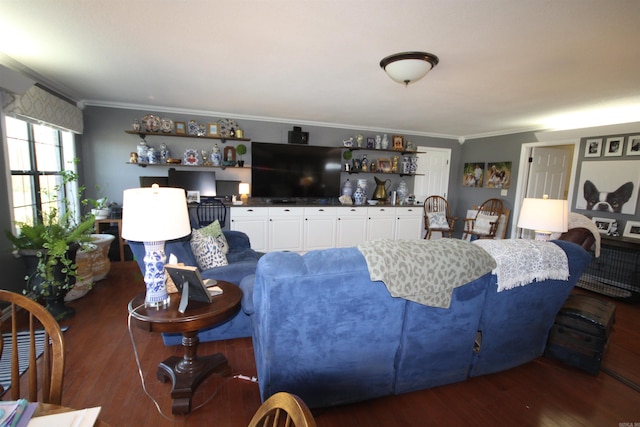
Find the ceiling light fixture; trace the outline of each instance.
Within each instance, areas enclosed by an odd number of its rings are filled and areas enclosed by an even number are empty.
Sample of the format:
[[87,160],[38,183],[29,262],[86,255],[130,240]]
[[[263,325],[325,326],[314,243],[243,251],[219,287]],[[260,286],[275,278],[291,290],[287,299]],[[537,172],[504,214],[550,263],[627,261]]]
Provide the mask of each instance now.
[[406,86],[410,83],[417,81],[423,77],[433,68],[439,63],[439,58],[431,53],[423,52],[404,52],[391,55],[386,57],[380,61],[380,66],[393,80]]

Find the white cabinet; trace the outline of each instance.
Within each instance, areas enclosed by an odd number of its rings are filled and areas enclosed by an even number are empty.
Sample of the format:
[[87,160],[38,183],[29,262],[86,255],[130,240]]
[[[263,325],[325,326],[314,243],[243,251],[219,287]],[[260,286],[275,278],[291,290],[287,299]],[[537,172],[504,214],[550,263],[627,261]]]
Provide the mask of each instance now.
[[304,250],[303,243],[303,212],[304,208],[286,207],[274,207],[268,209],[269,233],[269,243],[268,245],[269,251],[285,251],[301,252]]
[[367,228],[367,215],[366,208],[360,207],[337,207],[337,226],[336,247],[345,247],[354,246],[366,240]]
[[268,252],[268,208],[254,207],[233,207],[230,211],[231,216],[230,229],[236,231],[240,231],[246,233],[249,237],[252,249],[261,252]]
[[367,240],[382,239],[395,239],[396,229],[396,208],[392,206],[385,206],[375,207],[371,206],[367,208]]
[[396,208],[396,218],[395,239],[421,239],[424,233],[423,218],[423,209],[420,205],[413,207],[401,207]]
[[320,249],[355,246],[367,240],[380,239],[421,239],[424,233],[422,211],[422,206],[398,207],[386,206],[348,206],[268,207],[233,206],[230,210],[230,229],[244,232],[249,236],[252,248],[259,252],[278,251],[304,252]]
[[304,250],[306,251],[336,247],[337,211],[337,207],[306,207],[304,210],[304,233]]

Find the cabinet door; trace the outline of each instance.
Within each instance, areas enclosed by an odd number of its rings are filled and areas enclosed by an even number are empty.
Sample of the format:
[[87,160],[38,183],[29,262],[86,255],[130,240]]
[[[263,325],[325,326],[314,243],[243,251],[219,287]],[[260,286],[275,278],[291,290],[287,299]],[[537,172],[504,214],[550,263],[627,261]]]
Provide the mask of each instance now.
[[231,219],[230,226],[231,230],[243,232],[249,236],[252,249],[261,252],[268,252],[268,208],[231,207],[230,212]]
[[337,236],[336,247],[346,247],[355,246],[360,243],[366,241],[367,223],[366,208],[363,207],[359,208],[354,207],[348,208],[339,207],[337,214]]
[[337,210],[335,207],[319,207],[315,208],[304,208],[304,250],[307,251],[321,249],[332,248],[336,246]]
[[366,240],[383,239],[395,239],[396,220],[395,213],[395,208],[387,206],[383,207],[367,207],[367,233]]
[[284,251],[303,252],[303,208],[269,208],[269,251]]
[[414,207],[400,207],[396,208],[396,239],[422,239],[424,234],[423,217],[423,209],[419,205]]

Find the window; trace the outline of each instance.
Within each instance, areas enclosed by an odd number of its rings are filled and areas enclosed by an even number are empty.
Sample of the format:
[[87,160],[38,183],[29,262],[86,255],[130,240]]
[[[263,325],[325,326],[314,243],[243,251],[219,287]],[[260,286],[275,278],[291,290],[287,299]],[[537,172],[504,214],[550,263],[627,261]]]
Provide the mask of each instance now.
[[[37,124],[11,117],[6,117],[7,154],[11,176],[11,183],[13,218],[15,222],[33,224],[54,208],[62,211],[66,207],[59,201],[66,197],[70,200],[77,201],[77,186],[75,181],[63,188],[61,171],[64,169],[76,172],[75,163],[71,161],[75,156],[74,137],[71,132],[63,131],[41,124]],[[73,206],[77,213],[77,206]]]

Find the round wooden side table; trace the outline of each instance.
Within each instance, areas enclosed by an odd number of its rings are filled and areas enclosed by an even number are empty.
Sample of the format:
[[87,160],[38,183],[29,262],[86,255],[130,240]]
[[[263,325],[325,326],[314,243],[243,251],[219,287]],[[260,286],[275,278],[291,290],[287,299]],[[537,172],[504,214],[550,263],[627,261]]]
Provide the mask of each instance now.
[[242,295],[240,288],[231,283],[217,280],[217,284],[224,292],[214,297],[211,303],[190,300],[185,313],[179,313],[178,308],[180,300],[180,295],[176,293],[170,294],[170,304],[168,308],[162,309],[148,308],[144,306],[145,295],[141,293],[129,302],[128,309],[138,326],[153,332],[182,333],[182,345],[184,349],[184,357],[172,356],[160,363],[157,373],[158,379],[163,382],[171,380],[173,385],[171,392],[173,414],[188,414],[191,410],[191,399],[198,386],[213,372],[226,377],[231,374],[231,369],[225,356],[220,353],[198,357],[197,350],[199,339],[197,335],[198,330],[219,324],[231,318],[239,311]]

